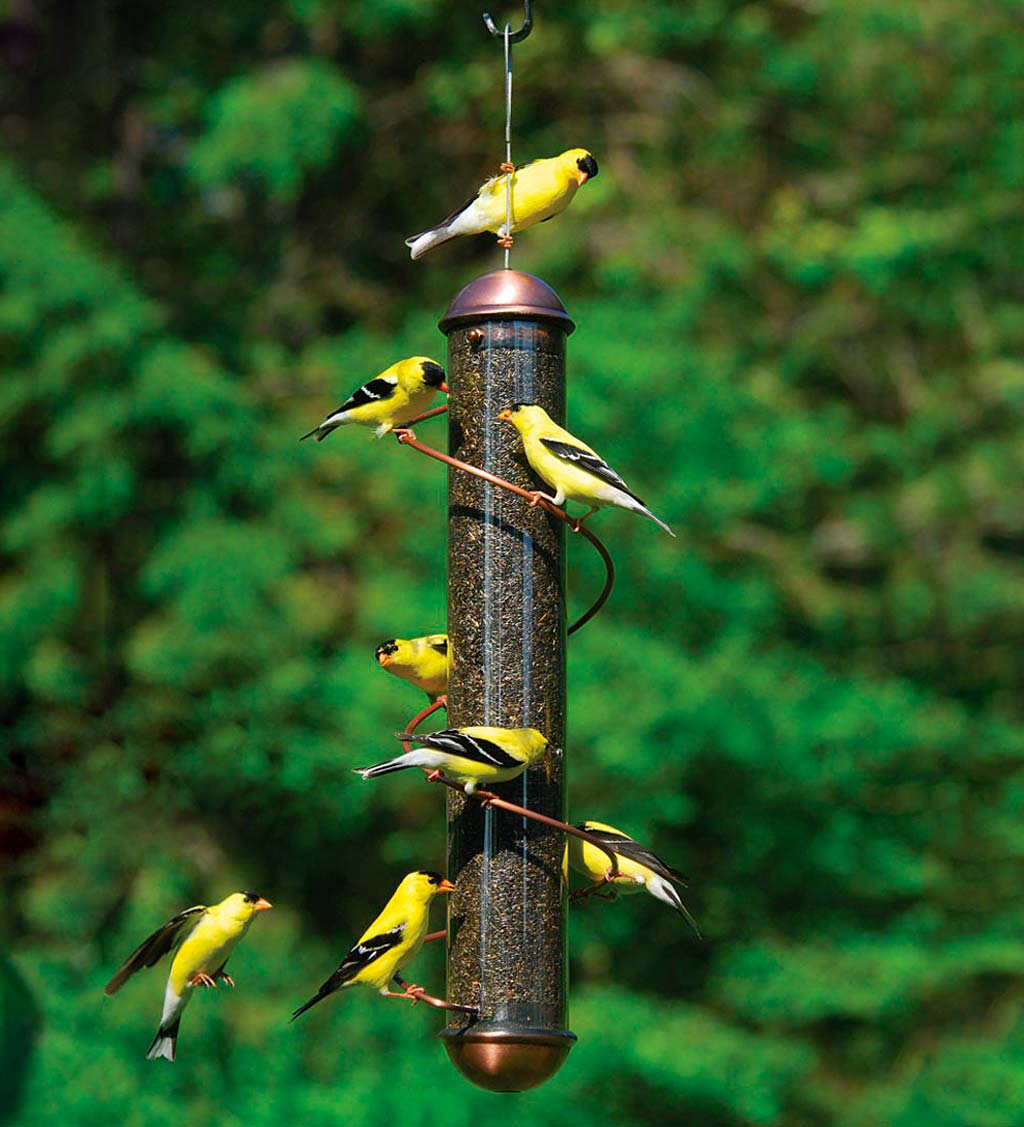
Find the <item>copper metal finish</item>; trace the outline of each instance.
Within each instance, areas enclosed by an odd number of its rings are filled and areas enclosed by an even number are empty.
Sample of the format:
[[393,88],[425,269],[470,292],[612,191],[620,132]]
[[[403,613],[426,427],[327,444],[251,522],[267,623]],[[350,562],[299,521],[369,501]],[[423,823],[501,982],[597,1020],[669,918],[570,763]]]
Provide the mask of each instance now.
[[[555,291],[545,282],[536,276],[516,270],[497,270],[474,279],[456,295],[439,324],[440,329],[447,334],[456,328],[469,323],[500,320],[519,320],[538,321],[557,324],[565,335],[572,334],[575,325]],[[478,347],[482,337],[480,330],[471,330],[469,337],[471,346]]]
[[450,1028],[440,1034],[451,1061],[465,1077],[480,1087],[497,1092],[521,1091],[536,1087],[550,1079],[559,1070],[576,1039],[572,1033],[558,1031],[526,1033],[474,1032],[470,1030],[463,1032]]

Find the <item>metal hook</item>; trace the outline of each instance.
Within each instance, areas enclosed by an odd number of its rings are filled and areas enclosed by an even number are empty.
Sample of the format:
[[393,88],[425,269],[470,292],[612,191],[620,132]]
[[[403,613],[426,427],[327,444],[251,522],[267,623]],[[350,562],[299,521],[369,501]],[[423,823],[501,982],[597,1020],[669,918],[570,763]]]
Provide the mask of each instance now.
[[[509,32],[509,42],[520,42],[526,39],[532,30],[532,21],[531,0],[524,0],[524,18],[522,26],[517,30]],[[489,13],[483,13],[483,19],[490,33],[497,37],[504,37],[504,30],[497,27]]]

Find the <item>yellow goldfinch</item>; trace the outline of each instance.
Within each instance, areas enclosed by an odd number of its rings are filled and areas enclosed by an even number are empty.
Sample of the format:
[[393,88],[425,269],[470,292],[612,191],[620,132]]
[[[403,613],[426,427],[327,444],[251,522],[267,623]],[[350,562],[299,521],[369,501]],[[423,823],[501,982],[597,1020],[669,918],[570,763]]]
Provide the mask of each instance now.
[[542,407],[529,404],[519,404],[499,412],[498,418],[511,423],[520,434],[527,460],[539,477],[556,490],[554,496],[545,498],[560,506],[567,499],[589,506],[589,511],[575,523],[577,528],[597,509],[604,506],[614,506],[643,514],[673,536],[671,528],[648,509],[643,501],[630,491],[623,479],[587,445],[554,422]]
[[[673,883],[685,885],[682,874],[642,847],[634,840],[612,826],[595,821],[585,821],[575,826],[607,845],[616,854],[618,874],[608,883],[610,888],[619,893],[632,893],[644,888],[653,896],[668,904],[685,917],[699,934],[695,921],[683,903]],[[575,836],[566,835],[565,859],[569,867],[595,883],[606,880],[610,867],[609,858],[601,849]]]
[[147,1053],[147,1059],[165,1058],[173,1062],[181,1015],[197,986],[215,987],[218,977],[233,986],[233,980],[224,970],[234,948],[247,931],[256,914],[271,907],[270,902],[254,892],[236,892],[214,906],[196,906],[179,913],[146,939],[128,958],[105,987],[105,994],[112,995],[138,970],[155,965],[162,957],[177,946],[177,952],[171,964],[160,1025]]
[[318,442],[340,426],[352,424],[374,427],[378,438],[425,411],[444,382],[445,375],[442,367],[434,361],[422,356],[415,356],[395,363],[355,391],[349,399],[334,411],[320,424],[302,437],[300,441],[315,435]]
[[537,160],[518,167],[512,174],[512,222],[510,231],[506,231],[507,209],[507,173],[488,179],[473,197],[436,227],[405,240],[413,259],[419,258],[432,248],[457,236],[492,232],[503,237],[555,216],[568,206],[580,186],[598,174],[598,163],[586,149],[569,149],[556,157]]
[[420,871],[407,874],[385,907],[313,997],[293,1012],[293,1020],[338,989],[355,985],[365,985],[376,989],[385,996],[414,997],[417,987],[408,987],[404,994],[394,994],[387,988],[393,976],[419,952],[427,932],[430,904],[436,894],[455,892],[455,885],[434,872]]
[[426,746],[407,751],[393,759],[357,771],[365,780],[414,767],[427,768],[463,784],[466,794],[472,794],[479,784],[512,780],[545,755],[548,744],[547,738],[534,728],[507,729],[497,727],[477,726],[412,736],[400,734],[400,738],[411,739]]
[[379,665],[388,672],[409,682],[426,693],[432,700],[447,692],[449,676],[449,650],[447,634],[434,634],[412,639],[389,639],[377,647],[376,656]]

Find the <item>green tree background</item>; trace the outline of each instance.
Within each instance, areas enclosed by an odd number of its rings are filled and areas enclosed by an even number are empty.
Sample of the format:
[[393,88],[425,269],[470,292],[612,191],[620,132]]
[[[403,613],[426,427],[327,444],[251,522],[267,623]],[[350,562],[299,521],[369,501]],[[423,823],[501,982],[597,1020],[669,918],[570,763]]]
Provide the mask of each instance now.
[[[447,1066],[433,1013],[349,994],[290,1027],[286,1016],[329,971],[407,868],[444,864],[439,795],[409,779],[368,787],[351,774],[418,705],[417,694],[374,668],[375,644],[444,625],[443,471],[396,447],[348,430],[318,447],[295,440],[360,381],[404,354],[445,355],[436,321],[459,286],[500,261],[490,239],[464,240],[411,264],[401,239],[444,215],[501,160],[502,63],[474,5],[425,0],[236,0],[229,4],[0,1],[0,705],[4,714],[0,832],[0,1119],[20,1127],[471,1124],[496,1111],[508,1122],[885,1127],[1014,1127],[1024,1098],[1024,825],[1024,288],[1024,52],[1018,0],[670,0],[540,3],[534,35],[516,50],[515,157],[521,160],[584,144],[602,166],[566,215],[518,241],[513,263],[552,282],[580,326],[570,341],[570,419],[681,534],[676,542],[624,513],[596,517],[621,569],[611,605],[570,647],[571,812],[631,829],[686,872],[704,940],[648,897],[592,907],[572,917],[572,1024],[581,1039],[558,1078],[537,1092],[501,1098],[472,1088]],[[240,987],[193,1001],[173,1068],[143,1060],[163,996],[160,970],[106,1000],[101,986],[132,945],[174,910],[253,886],[276,902],[232,960]],[[573,553],[570,597],[577,607],[600,580],[588,552]],[[425,951],[416,978],[441,984],[440,951]]]

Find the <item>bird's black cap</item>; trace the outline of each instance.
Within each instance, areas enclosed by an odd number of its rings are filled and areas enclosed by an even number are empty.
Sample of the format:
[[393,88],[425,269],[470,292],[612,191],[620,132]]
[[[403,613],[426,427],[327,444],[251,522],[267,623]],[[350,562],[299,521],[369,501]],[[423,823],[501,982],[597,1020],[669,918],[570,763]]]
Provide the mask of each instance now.
[[263,898],[260,893],[249,891],[244,891],[243,895],[246,903],[255,903]]
[[444,370],[438,363],[431,361],[424,361],[422,365],[422,371],[425,384],[431,387],[439,387],[445,378]]
[[427,877],[431,884],[438,885],[444,879],[441,874],[433,871],[420,871],[418,874]]
[[577,162],[578,167],[591,179],[597,177],[599,170],[596,159],[588,153],[585,157],[579,158]]
[[376,658],[379,662],[382,656],[389,655],[397,652],[398,648],[395,638],[385,641],[378,646],[375,653]]

